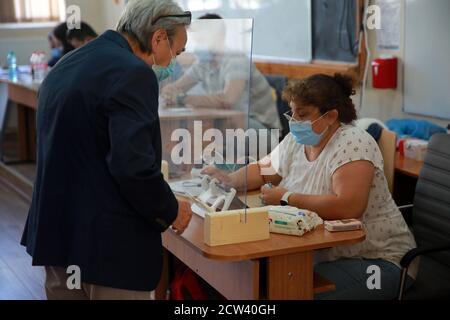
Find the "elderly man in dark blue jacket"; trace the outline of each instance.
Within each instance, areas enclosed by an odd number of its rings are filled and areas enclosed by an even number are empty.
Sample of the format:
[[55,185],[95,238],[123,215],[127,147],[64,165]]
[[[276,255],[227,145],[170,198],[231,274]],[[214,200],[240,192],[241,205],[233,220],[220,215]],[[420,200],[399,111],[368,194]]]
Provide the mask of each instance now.
[[[186,27],[190,24],[191,17],[170,0],[130,0],[115,31],[108,31],[97,39],[62,59],[50,73],[42,85],[39,93],[38,116],[38,150],[37,175],[32,203],[22,242],[33,259],[33,265],[46,267],[46,291],[49,299],[149,299],[160,279],[162,264],[162,252],[161,233],[171,226],[181,234],[189,224],[191,213],[186,206],[180,206],[161,173],[162,149],[158,111],[159,81],[169,76],[175,56],[183,52],[187,39]],[[70,272],[79,270],[82,285],[74,288],[66,286],[70,275],[66,273],[68,267]]]

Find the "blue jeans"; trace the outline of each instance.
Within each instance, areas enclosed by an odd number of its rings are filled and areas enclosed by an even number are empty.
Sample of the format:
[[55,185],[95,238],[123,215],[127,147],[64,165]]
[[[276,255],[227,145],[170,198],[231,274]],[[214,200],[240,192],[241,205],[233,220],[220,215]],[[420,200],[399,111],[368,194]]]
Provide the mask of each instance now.
[[[397,298],[401,274],[401,269],[394,264],[385,260],[379,259],[374,260],[364,259],[342,259],[337,261],[321,263],[315,266],[315,272],[332,282],[337,286],[335,291],[319,294],[315,296],[315,300],[392,300]],[[373,271],[368,273],[368,268],[374,265],[380,267],[380,289],[369,290],[368,283],[373,283],[369,278],[374,275]],[[414,280],[408,276],[406,283],[406,288],[408,288],[413,284]]]

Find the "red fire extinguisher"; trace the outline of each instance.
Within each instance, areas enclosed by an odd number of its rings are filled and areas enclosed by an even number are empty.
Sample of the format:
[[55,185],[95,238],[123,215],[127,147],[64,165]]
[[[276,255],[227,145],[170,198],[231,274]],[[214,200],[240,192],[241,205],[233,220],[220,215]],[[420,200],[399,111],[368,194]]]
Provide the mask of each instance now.
[[384,56],[386,57],[381,57],[377,59],[373,60],[372,65],[373,87],[379,89],[397,89],[397,74],[398,58],[390,56]]

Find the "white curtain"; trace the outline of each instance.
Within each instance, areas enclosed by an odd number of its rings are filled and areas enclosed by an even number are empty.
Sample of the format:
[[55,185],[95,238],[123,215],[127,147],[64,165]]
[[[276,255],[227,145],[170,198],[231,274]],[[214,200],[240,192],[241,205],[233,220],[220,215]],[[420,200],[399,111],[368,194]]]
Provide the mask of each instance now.
[[59,21],[65,18],[65,0],[13,0],[15,12],[16,22],[36,22],[55,21]]

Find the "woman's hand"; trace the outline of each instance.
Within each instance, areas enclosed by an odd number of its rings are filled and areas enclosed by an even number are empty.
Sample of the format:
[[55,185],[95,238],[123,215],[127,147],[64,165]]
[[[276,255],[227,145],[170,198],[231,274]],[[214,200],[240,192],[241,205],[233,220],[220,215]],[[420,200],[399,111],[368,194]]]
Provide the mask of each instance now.
[[225,171],[220,170],[214,167],[206,167],[201,173],[209,176],[216,179],[223,184],[228,187],[234,187],[234,183],[233,180],[227,172]]
[[169,106],[173,106],[176,105],[177,101],[177,97],[178,93],[175,86],[173,84],[169,84],[163,87],[161,91],[161,96],[164,100],[165,105]]
[[263,186],[261,189],[261,199],[265,205],[277,205],[277,206],[281,204],[281,201],[282,197],[289,191],[286,189],[281,187],[271,188],[267,186]]

